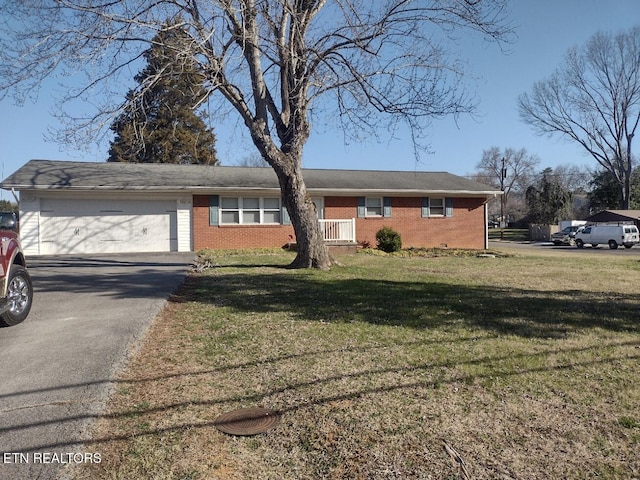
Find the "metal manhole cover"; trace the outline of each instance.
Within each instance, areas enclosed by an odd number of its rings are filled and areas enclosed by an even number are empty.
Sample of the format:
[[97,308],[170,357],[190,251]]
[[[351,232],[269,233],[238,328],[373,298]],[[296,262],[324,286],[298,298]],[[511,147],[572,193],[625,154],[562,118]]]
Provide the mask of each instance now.
[[249,408],[242,408],[225,413],[216,418],[214,425],[217,429],[227,434],[245,436],[254,435],[263,433],[277,425],[280,419],[280,415],[275,411],[259,407],[251,407]]

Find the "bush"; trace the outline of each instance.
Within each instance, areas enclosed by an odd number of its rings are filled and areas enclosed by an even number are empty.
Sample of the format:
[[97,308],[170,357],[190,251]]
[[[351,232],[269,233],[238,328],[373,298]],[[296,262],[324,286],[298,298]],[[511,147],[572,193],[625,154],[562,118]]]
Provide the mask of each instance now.
[[377,248],[383,251],[388,253],[395,252],[400,250],[402,246],[401,237],[399,233],[389,227],[382,227],[376,234],[377,244]]

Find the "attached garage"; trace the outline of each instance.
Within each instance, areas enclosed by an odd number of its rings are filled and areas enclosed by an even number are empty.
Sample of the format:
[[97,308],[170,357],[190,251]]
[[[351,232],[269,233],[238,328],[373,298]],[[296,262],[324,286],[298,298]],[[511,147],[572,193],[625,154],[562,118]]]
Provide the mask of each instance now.
[[202,169],[184,169],[185,165],[96,163],[32,160],[1,183],[1,187],[19,194],[20,214],[20,235],[25,255],[83,254],[162,252],[188,252],[193,250],[192,225],[193,181],[202,177]]
[[63,198],[42,198],[40,202],[40,220],[39,224],[40,236],[40,254],[67,254],[177,251],[177,215],[176,200],[103,200],[87,199],[83,200]]

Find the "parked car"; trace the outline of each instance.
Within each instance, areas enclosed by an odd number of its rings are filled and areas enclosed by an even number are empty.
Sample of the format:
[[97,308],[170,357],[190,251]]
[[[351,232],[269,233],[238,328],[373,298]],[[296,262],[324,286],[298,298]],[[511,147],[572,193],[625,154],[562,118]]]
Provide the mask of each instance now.
[[12,230],[0,229],[0,326],[11,326],[19,323],[26,319],[30,311],[33,299],[33,288],[31,279],[27,269],[25,259],[17,233]]
[[18,218],[16,212],[0,212],[0,230],[9,230],[18,231]]
[[574,244],[574,240],[577,232],[583,229],[585,226],[569,226],[551,235],[551,241],[556,245],[570,245]]
[[578,248],[582,248],[586,244],[590,244],[594,248],[601,244],[608,244],[610,249],[617,249],[621,244],[626,248],[630,248],[640,242],[640,235],[638,229],[635,225],[625,225],[621,224],[617,225],[605,224],[600,225],[596,224],[586,227],[575,235],[575,243]]

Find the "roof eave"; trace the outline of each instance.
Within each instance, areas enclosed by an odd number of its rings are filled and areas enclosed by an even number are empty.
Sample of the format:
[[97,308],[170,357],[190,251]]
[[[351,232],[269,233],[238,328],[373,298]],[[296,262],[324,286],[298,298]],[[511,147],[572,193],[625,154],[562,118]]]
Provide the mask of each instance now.
[[388,196],[392,195],[411,196],[443,195],[456,196],[494,196],[503,194],[499,191],[476,191],[472,190],[436,189],[348,189],[338,189],[316,188],[308,187],[309,193],[339,194],[343,196],[356,195],[379,195]]
[[[0,184],[0,188],[7,190],[54,191],[135,191],[170,192],[185,192],[200,193],[224,191],[263,191],[280,192],[280,187],[258,186],[243,186],[239,185],[225,186],[149,186],[131,185],[107,186],[103,185],[91,186],[43,185],[21,184]],[[351,188],[346,189],[308,187],[309,194],[351,196],[372,195],[389,196],[393,195],[402,196],[418,196],[441,195],[464,197],[493,197],[504,194],[500,191],[490,190],[485,191],[445,189],[366,189]]]

